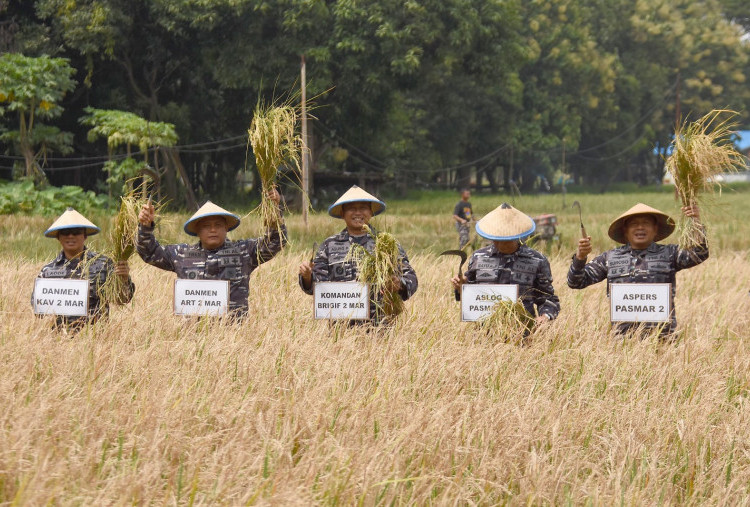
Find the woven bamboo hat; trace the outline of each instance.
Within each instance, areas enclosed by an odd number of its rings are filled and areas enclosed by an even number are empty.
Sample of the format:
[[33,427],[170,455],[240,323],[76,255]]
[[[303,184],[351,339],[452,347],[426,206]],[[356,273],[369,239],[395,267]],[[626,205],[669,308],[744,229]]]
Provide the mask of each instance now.
[[536,230],[536,224],[530,217],[506,203],[504,203],[486,215],[476,223],[475,228],[477,233],[484,238],[496,241],[507,241],[521,239],[530,235]]
[[77,211],[71,207],[68,207],[66,211],[45,231],[44,236],[51,238],[57,238],[59,230],[74,228],[83,228],[88,236],[94,235],[100,232],[100,228],[96,226]]
[[609,237],[615,241],[623,244],[627,243],[623,229],[628,218],[638,215],[650,215],[656,219],[658,230],[656,235],[654,241],[659,241],[669,236],[675,230],[675,224],[672,218],[666,214],[656,209],[642,203],[638,203],[620,216],[610,225],[608,232]]
[[369,202],[374,216],[384,212],[386,207],[385,203],[359,187],[354,185],[329,207],[328,212],[330,216],[337,218],[343,218],[343,204],[355,202]]
[[193,236],[197,236],[198,227],[197,226],[199,221],[204,218],[214,216],[221,216],[225,218],[227,223],[227,230],[230,231],[238,227],[240,223],[240,217],[218,206],[210,201],[207,201],[184,225],[184,229],[187,234]]

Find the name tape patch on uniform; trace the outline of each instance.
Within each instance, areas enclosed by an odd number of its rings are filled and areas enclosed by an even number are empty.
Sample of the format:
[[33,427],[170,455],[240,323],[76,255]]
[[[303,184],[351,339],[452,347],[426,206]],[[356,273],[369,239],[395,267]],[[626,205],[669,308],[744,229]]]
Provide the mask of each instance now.
[[229,282],[225,280],[200,280],[176,279],[174,289],[174,315],[224,315],[228,313],[229,288]]
[[514,302],[518,299],[518,290],[519,286],[515,284],[462,284],[461,289],[461,321],[476,321],[486,317],[492,313],[495,304],[501,300],[506,300]]
[[35,314],[46,315],[75,316],[86,316],[88,308],[89,280],[37,278],[35,282],[33,297],[33,309]]
[[315,319],[340,320],[363,320],[369,318],[369,308],[368,285],[357,282],[315,282],[314,287],[314,311]]
[[670,318],[670,306],[671,284],[667,283],[612,283],[610,287],[611,322],[628,322],[633,323],[668,322]]

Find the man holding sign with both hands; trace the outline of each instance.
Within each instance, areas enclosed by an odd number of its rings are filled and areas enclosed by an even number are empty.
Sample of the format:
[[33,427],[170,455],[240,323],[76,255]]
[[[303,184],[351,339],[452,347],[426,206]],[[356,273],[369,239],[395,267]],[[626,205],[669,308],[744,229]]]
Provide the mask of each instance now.
[[[154,206],[150,203],[143,206],[139,214],[139,224],[136,250],[144,261],[163,270],[174,271],[179,279],[228,281],[228,314],[234,317],[244,317],[248,312],[249,276],[259,265],[272,259],[286,244],[286,231],[280,208],[275,222],[264,224],[266,228],[265,236],[259,238],[233,241],[227,240],[227,233],[240,225],[240,217],[208,201],[183,226],[188,235],[199,237],[199,241],[194,244],[161,245],[154,236]],[[278,206],[281,198],[275,187],[268,195]],[[197,290],[194,292],[214,292]]]
[[549,261],[545,256],[520,242],[532,234],[537,226],[531,218],[504,202],[480,220],[475,227],[477,234],[494,242],[490,245],[475,251],[470,260],[467,272],[451,279],[457,299],[461,299],[461,285],[466,284],[497,284],[517,286],[516,294],[528,313],[534,316],[538,325],[553,320],[558,316],[560,309],[559,298],[555,295]]
[[[590,237],[580,239],[568,273],[568,285],[575,289],[581,289],[606,279],[612,306],[613,318],[618,334],[636,330],[648,331],[658,328],[662,338],[666,338],[675,330],[676,322],[674,303],[676,272],[700,264],[708,258],[709,252],[704,232],[699,245],[694,248],[682,249],[676,244],[661,245],[655,242],[667,237],[674,231],[675,223],[667,214],[639,202],[615,220],[609,227],[608,234],[613,240],[624,245],[601,254],[586,264],[587,255],[592,251]],[[697,205],[682,207],[682,214],[697,221],[700,215]],[[619,285],[613,289],[613,284],[627,284],[631,287]],[[660,284],[664,295],[658,291]]]

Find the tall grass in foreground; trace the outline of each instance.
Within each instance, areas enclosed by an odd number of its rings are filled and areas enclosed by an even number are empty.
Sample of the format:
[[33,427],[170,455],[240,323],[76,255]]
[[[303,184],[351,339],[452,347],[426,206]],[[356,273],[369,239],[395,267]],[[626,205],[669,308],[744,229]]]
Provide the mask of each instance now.
[[[296,266],[310,254],[302,249],[282,253],[251,276],[251,315],[242,326],[209,319],[197,321],[171,316],[172,274],[145,265],[135,256],[131,262],[136,294],[132,304],[112,309],[110,317],[72,338],[53,333],[42,319],[32,317],[28,298],[39,264],[17,256],[0,258],[0,360],[5,366],[0,385],[0,503],[278,504],[503,503],[743,504],[750,494],[750,456],[746,426],[750,402],[750,267],[744,253],[719,252],[699,267],[678,274],[677,313],[682,336],[677,344],[615,339],[609,331],[604,283],[576,292],[562,286],[570,256],[553,256],[551,266],[562,308],[560,318],[537,331],[526,348],[478,333],[476,324],[462,323],[449,280],[455,270],[455,260],[409,250],[421,286],[393,327],[380,335],[312,320],[312,300],[297,288]],[[411,241],[408,224],[392,221],[402,241]],[[162,232],[178,235],[180,220]],[[747,223],[738,231],[747,237]]]

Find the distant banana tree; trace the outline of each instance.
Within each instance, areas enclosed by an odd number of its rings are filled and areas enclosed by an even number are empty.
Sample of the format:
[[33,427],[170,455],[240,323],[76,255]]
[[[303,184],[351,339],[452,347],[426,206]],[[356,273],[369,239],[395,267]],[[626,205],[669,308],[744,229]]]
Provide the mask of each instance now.
[[37,184],[45,182],[46,178],[40,164],[46,157],[48,153],[53,151],[65,154],[72,152],[72,134],[61,131],[56,127],[40,123],[37,119],[50,119],[61,116],[63,109],[59,104],[67,93],[73,90],[76,83],[71,77],[74,71],[65,58],[52,58],[47,56],[29,57],[15,53],[7,53],[0,56],[0,115],[7,113],[15,113],[18,118],[18,129],[3,133],[0,137],[0,141],[16,146],[25,162],[25,175],[32,178]]
[[[103,166],[108,173],[108,183],[113,184],[120,182],[126,182],[139,175],[142,170],[148,166],[148,150],[153,147],[173,147],[177,142],[178,138],[173,124],[161,122],[150,122],[135,114],[126,111],[85,108],[87,115],[80,119],[80,123],[93,127],[88,131],[88,141],[93,142],[102,137],[107,139],[108,152],[110,160]],[[124,146],[126,151],[126,158],[119,160],[112,160],[117,149]],[[132,155],[132,150],[135,145],[143,158],[143,162],[138,162]],[[128,190],[123,186],[123,192]]]

